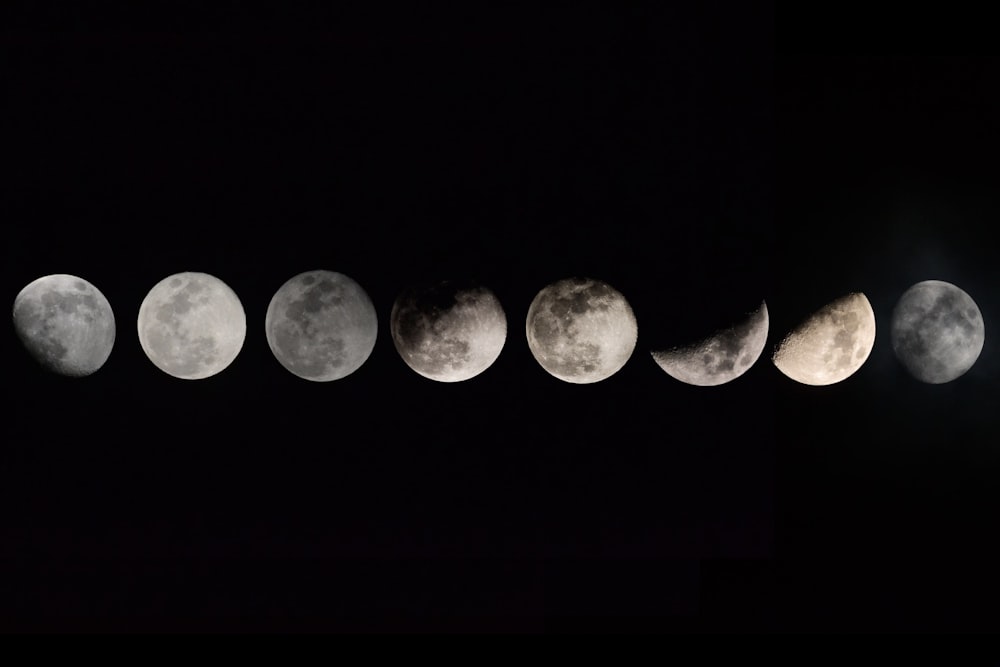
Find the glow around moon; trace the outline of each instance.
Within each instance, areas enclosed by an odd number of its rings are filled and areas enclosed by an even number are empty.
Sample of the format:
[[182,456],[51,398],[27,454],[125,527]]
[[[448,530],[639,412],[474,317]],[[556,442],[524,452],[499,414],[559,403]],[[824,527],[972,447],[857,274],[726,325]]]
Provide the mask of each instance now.
[[507,327],[505,314],[498,299],[492,291],[480,285],[461,285],[451,282],[443,282],[435,285],[411,287],[403,291],[395,301],[391,316],[391,332],[396,349],[409,367],[422,376],[442,382],[455,382],[467,380],[485,371],[498,358],[506,339]]
[[766,343],[769,327],[769,318],[766,303],[762,304],[742,322],[712,335],[692,345],[651,353],[657,364],[668,374],[679,381],[698,386],[715,386],[730,382],[744,374],[759,358]]
[[776,349],[772,361],[783,374],[800,383],[817,386],[830,385],[844,380],[856,372],[865,363],[874,345],[876,329],[874,313],[866,296],[861,293],[853,293],[840,298],[828,304],[811,315],[786,336]]
[[912,376],[923,382],[937,384],[949,382],[966,373],[976,362],[984,346],[985,330],[982,314],[971,296],[953,284],[936,280],[928,280],[913,285],[902,295],[893,312],[891,327],[891,339],[895,355]]
[[273,354],[282,366],[295,375],[306,380],[325,382],[343,378],[359,369],[372,353],[377,335],[377,315],[371,299],[360,285],[348,276],[330,271],[316,270],[299,274],[285,282],[274,295],[269,305],[265,320],[266,337]]
[[234,291],[216,277],[204,273],[184,272],[167,277],[153,287],[142,302],[138,318],[139,339],[143,350],[152,363],[169,375],[183,379],[203,379],[219,373],[230,365],[242,349],[246,331],[246,319],[242,305]]
[[109,357],[115,341],[116,329],[114,316],[108,300],[95,286],[82,278],[65,274],[55,274],[36,279],[22,289],[15,299],[13,309],[13,319],[16,333],[30,354],[45,368],[59,374],[78,377],[89,375],[100,369]]
[[529,347],[534,357],[545,370],[557,378],[570,383],[582,384],[598,382],[611,376],[623,367],[633,353],[637,339],[637,323],[632,309],[622,294],[606,283],[589,278],[572,278],[559,281],[545,287],[536,295],[529,308],[526,325],[526,331]]

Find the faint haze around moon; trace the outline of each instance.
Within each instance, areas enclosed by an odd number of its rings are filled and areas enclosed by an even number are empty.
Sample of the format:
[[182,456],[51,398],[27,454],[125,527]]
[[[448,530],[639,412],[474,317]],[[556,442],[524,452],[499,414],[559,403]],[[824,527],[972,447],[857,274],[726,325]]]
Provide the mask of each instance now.
[[116,327],[113,311],[106,297],[93,285],[82,278],[65,274],[55,274],[36,279],[21,290],[15,299],[12,313],[16,333],[29,353],[46,369],[62,375],[80,377],[92,374],[101,368],[109,357],[115,341]]
[[203,379],[219,373],[230,365],[242,349],[246,332],[246,319],[242,305],[235,292],[219,279],[209,274],[194,272],[184,272],[169,276],[155,285],[142,302],[137,322],[140,343],[144,352],[153,364],[169,375],[183,379]]
[[690,345],[650,353],[662,370],[679,381],[696,386],[715,386],[730,382],[744,374],[759,358],[766,344],[769,328],[769,318],[766,303],[762,303],[759,307],[741,322]]
[[969,294],[953,284],[937,280],[928,280],[913,285],[902,295],[893,311],[891,326],[891,336],[893,349],[898,359],[911,375],[922,382],[940,384],[952,381],[964,374],[975,364],[984,346],[985,328],[981,312]]
[[544,287],[536,296],[530,305],[526,323],[526,333],[530,350],[538,363],[554,377],[569,383],[584,384],[602,381],[619,371],[629,360],[637,341],[637,321],[630,305],[621,293],[603,281],[578,277],[561,280]]
[[390,323],[392,336],[397,351],[408,366],[423,377],[442,382],[455,382],[467,380],[480,374],[493,364],[503,349],[507,332],[506,316],[500,302],[492,291],[478,284],[460,284],[450,280],[431,285],[413,286],[404,290],[398,297],[393,306]]
[[358,283],[344,274],[323,270],[314,270],[298,274],[284,283],[272,297],[265,318],[266,339],[274,356],[285,369],[303,379],[318,382],[338,380],[351,374],[363,365],[373,350],[377,335],[377,314],[370,297]]
[[773,356],[773,364],[788,377],[805,385],[822,386],[843,381],[858,371],[868,358],[874,345],[876,330],[876,324],[873,310],[866,296],[861,293],[852,293],[837,299],[813,313],[787,335],[777,347]]

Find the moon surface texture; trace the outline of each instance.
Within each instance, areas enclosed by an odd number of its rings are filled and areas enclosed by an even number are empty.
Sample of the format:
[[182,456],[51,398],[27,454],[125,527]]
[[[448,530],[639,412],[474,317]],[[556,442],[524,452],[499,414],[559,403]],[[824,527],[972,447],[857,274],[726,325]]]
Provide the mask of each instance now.
[[606,379],[621,369],[633,353],[637,340],[637,322],[631,307],[622,294],[608,284],[598,280],[586,278],[568,278],[548,285],[537,294],[529,308],[526,324],[526,331],[529,347],[534,357],[545,370],[560,380],[577,384],[593,383]]
[[58,374],[75,377],[87,376],[99,370],[109,357],[115,341],[116,329],[114,316],[108,300],[94,285],[79,277],[63,274],[55,274],[39,278],[24,287],[15,298],[12,315],[16,333],[31,356],[47,369]]
[[168,276],[153,287],[142,302],[138,317],[138,333],[142,349],[153,364],[169,375],[183,379],[202,379],[215,375],[229,366],[242,349],[246,332],[245,312],[237,295],[223,282],[209,273],[185,272]]
[[696,386],[715,386],[730,382],[745,373],[759,358],[765,346],[769,329],[769,318],[766,303],[761,302],[761,306],[740,323],[715,333],[691,345],[651,353],[657,364],[668,374],[679,381]]
[[408,366],[423,377],[442,382],[455,382],[467,380],[485,371],[499,356],[506,340],[507,326],[505,313],[495,294],[486,287],[472,284],[463,285],[446,281],[434,285],[414,286],[403,291],[395,301],[391,315],[391,334],[397,351]]
[[307,380],[321,382],[337,380],[351,374],[363,365],[373,350],[377,335],[377,315],[370,297],[356,281],[340,273],[323,270],[315,270],[299,274],[286,281],[272,297],[265,318],[266,337],[272,352],[281,365],[294,375]]
[[870,303],[863,293],[852,293],[829,303],[811,315],[788,334],[777,347],[773,356],[773,363],[783,374],[796,381],[807,385],[820,386],[833,384],[844,380],[860,369],[869,356],[874,345],[876,329],[875,317]]
[[891,327],[892,346],[898,359],[914,378],[927,383],[940,384],[954,380],[968,371],[978,359],[984,345],[985,329],[982,315],[977,305],[965,291],[950,283],[934,280],[928,280],[913,285],[902,295],[893,312]]

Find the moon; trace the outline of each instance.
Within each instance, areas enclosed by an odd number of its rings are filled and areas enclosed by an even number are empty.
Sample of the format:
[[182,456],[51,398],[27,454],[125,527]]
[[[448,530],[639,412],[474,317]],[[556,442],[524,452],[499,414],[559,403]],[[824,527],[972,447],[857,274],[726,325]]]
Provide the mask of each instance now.
[[913,285],[902,295],[893,312],[891,326],[892,345],[897,358],[915,379],[932,384],[942,384],[956,379],[968,371],[978,359],[984,345],[985,329],[982,315],[976,303],[966,292],[951,283],[935,280],[928,280]]
[[406,289],[397,298],[392,309],[390,327],[395,347],[406,364],[423,377],[442,382],[457,382],[467,380],[480,374],[493,364],[500,354],[506,340],[507,326],[505,313],[494,293],[485,286],[444,281],[433,285],[414,286]]
[[109,357],[115,341],[116,327],[113,312],[107,299],[93,284],[79,277],[65,274],[55,274],[38,278],[23,288],[15,298],[12,315],[16,333],[29,354],[45,368],[57,374],[74,377],[87,376],[99,370]]
[[359,284],[344,274],[323,270],[315,270],[298,274],[284,283],[272,297],[265,318],[266,337],[271,350],[278,362],[291,373],[303,379],[319,382],[333,381],[348,376],[363,365],[373,350],[377,335],[377,315],[371,299]]
[[867,360],[874,345],[876,324],[871,304],[863,293],[852,293],[835,300],[815,312],[788,334],[777,347],[773,356],[773,363],[784,375],[805,385],[822,386],[841,382],[856,372]]
[[744,374],[759,358],[765,346],[769,329],[769,318],[766,303],[762,304],[743,321],[688,346],[652,352],[652,357],[665,372],[679,381],[698,386],[715,386],[730,382]]
[[153,287],[142,302],[138,317],[138,334],[142,349],[153,364],[166,373],[180,379],[203,379],[219,373],[230,365],[242,349],[246,331],[245,313],[239,298],[224,282],[207,273],[184,272],[168,276]]
[[594,383],[606,379],[621,369],[631,356],[637,341],[637,322],[631,307],[622,294],[603,281],[586,278],[569,278],[552,283],[541,290],[532,301],[527,315],[526,332],[530,350],[540,365],[553,376],[566,382],[578,384]]

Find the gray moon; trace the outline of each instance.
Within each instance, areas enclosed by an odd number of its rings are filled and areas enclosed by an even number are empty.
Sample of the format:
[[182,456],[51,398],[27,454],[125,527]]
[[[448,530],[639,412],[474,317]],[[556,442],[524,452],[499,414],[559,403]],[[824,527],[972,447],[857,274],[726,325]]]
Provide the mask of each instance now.
[[486,287],[471,284],[465,285],[445,281],[432,285],[414,286],[403,291],[395,301],[391,314],[390,329],[395,347],[406,364],[423,377],[442,382],[455,382],[467,380],[485,371],[499,356],[506,340],[507,326],[505,313],[494,293]]
[[967,372],[977,360],[984,346],[985,330],[982,314],[973,299],[964,291],[953,284],[936,280],[928,280],[913,285],[902,295],[893,312],[891,326],[891,339],[895,354],[904,367],[918,380],[933,384],[949,383]]
[[868,358],[874,345],[876,330],[876,323],[873,310],[866,296],[861,293],[852,293],[829,303],[811,315],[788,334],[777,347],[773,356],[773,362],[778,369],[789,378],[806,385],[823,386],[843,381],[858,371]]
[[315,270],[299,274],[286,281],[272,297],[265,318],[266,339],[274,356],[285,369],[303,379],[319,382],[333,381],[348,376],[363,365],[373,350],[377,335],[377,315],[370,297],[358,283],[344,274],[322,270]]
[[605,282],[587,278],[569,278],[548,285],[537,294],[529,308],[526,324],[526,333],[530,350],[540,365],[553,376],[568,383],[585,384],[604,380],[620,370],[630,358],[637,341],[637,322],[631,307],[623,295]]
[[692,345],[661,351],[652,351],[652,356],[661,369],[674,378],[685,383],[698,386],[715,386],[730,382],[744,374],[759,358],[765,346],[769,329],[769,318],[766,303],[763,303],[742,322],[707,337]]
[[224,282],[209,274],[194,272],[184,272],[169,276],[155,285],[146,296],[140,307],[137,324],[141,347],[152,363],[167,374],[182,379],[203,379],[219,373],[230,365],[242,349],[246,332],[245,312],[237,295]]
[[109,358],[115,341],[116,329],[114,316],[108,300],[94,285],[79,277],[63,274],[55,274],[36,279],[21,290],[15,299],[12,314],[16,333],[27,350],[43,367],[58,374],[75,377],[87,376],[99,370]]

